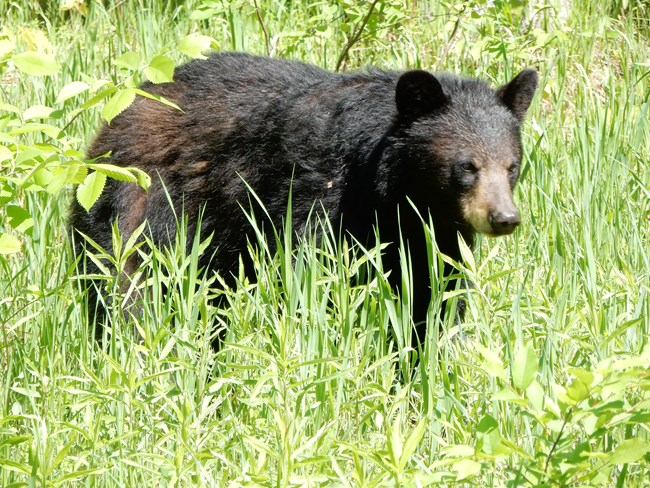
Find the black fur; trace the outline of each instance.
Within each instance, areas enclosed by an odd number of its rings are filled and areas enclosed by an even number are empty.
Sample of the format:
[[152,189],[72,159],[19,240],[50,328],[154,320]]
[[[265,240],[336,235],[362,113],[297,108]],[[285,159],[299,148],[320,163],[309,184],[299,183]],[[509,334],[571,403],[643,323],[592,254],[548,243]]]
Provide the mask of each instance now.
[[[397,284],[400,275],[397,250],[399,209],[402,233],[413,260],[416,321],[424,320],[430,297],[428,265],[421,222],[406,199],[410,199],[426,219],[430,213],[440,250],[455,259],[460,259],[457,237],[458,232],[470,243],[476,230],[494,234],[509,233],[517,222],[504,224],[506,230],[488,226],[486,231],[465,217],[476,209],[474,220],[483,225],[487,211],[493,220],[513,209],[510,192],[516,181],[521,153],[518,127],[536,89],[537,73],[527,69],[497,93],[482,81],[420,71],[337,74],[298,62],[224,52],[177,68],[173,84],[144,84],[143,89],[175,101],[182,112],[142,97],[110,124],[103,127],[90,149],[89,158],[111,152],[109,163],[142,168],[152,176],[153,184],[147,194],[134,185],[110,180],[98,203],[87,214],[76,202],[72,209],[72,226],[111,250],[111,223],[116,219],[125,238],[146,218],[154,241],[167,243],[175,221],[159,179],[163,180],[178,210],[185,208],[191,226],[203,206],[202,234],[215,233],[208,255],[219,249],[211,265],[225,275],[236,270],[240,253],[245,253],[248,227],[240,205],[248,209],[249,197],[242,178],[253,188],[277,223],[284,217],[290,186],[293,194],[293,226],[300,232],[315,202],[320,202],[332,220],[341,223],[342,230],[365,242],[377,220],[382,241],[392,242],[384,260]],[[418,326],[418,334],[422,340],[425,326]]]

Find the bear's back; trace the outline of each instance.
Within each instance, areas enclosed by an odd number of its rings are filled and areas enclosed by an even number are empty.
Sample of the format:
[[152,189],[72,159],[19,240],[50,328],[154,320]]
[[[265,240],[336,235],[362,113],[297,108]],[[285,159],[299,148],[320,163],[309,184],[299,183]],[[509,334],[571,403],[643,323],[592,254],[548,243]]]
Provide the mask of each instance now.
[[315,84],[333,79],[337,75],[314,66],[297,61],[254,56],[242,53],[214,53],[206,59],[193,61],[177,68],[174,75],[175,82],[184,84],[194,91],[204,90],[213,92],[218,87],[242,93],[247,92],[251,97],[255,97],[258,93],[270,90],[277,91],[304,89]]

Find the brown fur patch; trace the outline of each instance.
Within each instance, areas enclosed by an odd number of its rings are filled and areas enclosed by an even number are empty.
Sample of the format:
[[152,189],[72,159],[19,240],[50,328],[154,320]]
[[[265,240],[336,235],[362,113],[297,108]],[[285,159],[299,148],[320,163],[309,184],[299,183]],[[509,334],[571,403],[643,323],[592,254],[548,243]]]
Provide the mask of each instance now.
[[512,195],[512,191],[509,183],[507,171],[503,165],[493,161],[479,168],[477,184],[461,200],[461,209],[464,219],[471,224],[475,231],[490,236],[500,235],[492,226],[490,219],[491,213],[507,210],[516,210]]
[[[119,220],[120,232],[124,240],[128,239],[139,226],[144,222],[147,202],[147,194],[140,187],[131,189],[128,194],[131,197],[126,200],[129,202],[128,208],[123,208]],[[125,272],[130,275],[134,273],[139,265],[139,261],[136,252],[127,259],[125,266]]]
[[165,105],[158,101],[147,99],[141,99],[136,102],[140,105],[133,113],[133,119],[130,124],[136,127],[146,127],[147,131],[139,147],[140,148],[131,148],[137,150],[135,162],[137,166],[160,165],[173,163],[178,150],[177,144],[170,144],[171,141],[180,139],[182,134],[181,128],[182,124],[183,112]]
[[490,203],[491,193],[484,184],[480,184],[474,188],[465,196],[461,200],[461,209],[464,220],[471,224],[474,230],[478,232],[489,236],[494,234],[489,221]]

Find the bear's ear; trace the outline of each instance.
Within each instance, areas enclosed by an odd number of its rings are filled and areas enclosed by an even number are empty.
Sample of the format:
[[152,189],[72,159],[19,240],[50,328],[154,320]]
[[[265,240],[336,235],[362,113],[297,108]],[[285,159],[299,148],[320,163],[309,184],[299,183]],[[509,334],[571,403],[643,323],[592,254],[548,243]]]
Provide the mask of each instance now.
[[537,87],[538,81],[538,75],[536,70],[530,68],[522,71],[509,83],[501,87],[496,91],[497,95],[508,109],[512,112],[519,121],[523,119],[527,110],[531,103]]
[[401,75],[397,82],[395,99],[398,112],[400,116],[412,119],[428,114],[448,103],[448,98],[444,93],[441,84],[435,76],[428,72],[420,70],[408,71]]

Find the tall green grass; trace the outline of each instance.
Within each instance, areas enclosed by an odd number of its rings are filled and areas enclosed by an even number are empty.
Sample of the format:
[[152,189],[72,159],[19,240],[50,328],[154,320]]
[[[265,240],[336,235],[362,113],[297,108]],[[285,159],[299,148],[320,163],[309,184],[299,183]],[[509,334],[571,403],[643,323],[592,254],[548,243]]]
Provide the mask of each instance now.
[[[647,7],[625,2],[434,2],[379,1],[364,25],[370,2],[250,2],[90,2],[86,16],[58,9],[56,2],[6,2],[0,5],[0,61],[0,101],[24,109],[41,103],[63,111],[44,120],[66,131],[55,143],[82,151],[100,123],[98,110],[75,111],[85,99],[56,103],[57,92],[70,81],[105,78],[119,83],[134,74],[113,64],[124,51],[137,51],[145,60],[162,53],[183,62],[177,41],[194,31],[214,37],[216,47],[301,59],[332,69],[354,69],[370,64],[389,69],[419,67],[480,76],[500,85],[524,66],[537,66],[542,82],[523,133],[526,158],[516,196],[524,225],[511,237],[495,240],[478,237],[476,249],[458,268],[472,283],[464,323],[439,323],[435,311],[443,297],[434,295],[428,339],[418,364],[407,346],[410,328],[407,272],[399,296],[389,287],[379,258],[382,242],[368,248],[340,242],[327,223],[312,222],[316,231],[299,238],[280,231],[272,247],[263,238],[250,247],[259,277],[254,284],[241,275],[235,287],[225,287],[221,277],[202,274],[197,261],[204,245],[180,223],[177,244],[147,253],[133,241],[124,242],[115,256],[95,255],[107,265],[109,320],[101,346],[94,339],[66,230],[68,190],[53,194],[27,187],[0,198],[1,232],[15,232],[8,206],[25,208],[35,221],[19,253],[0,255],[0,486],[407,486],[462,483],[479,486],[646,486],[650,477],[650,344],[650,171],[650,76]],[[33,77],[17,71],[10,61],[12,53],[36,49],[54,52],[60,68],[54,76]],[[19,139],[21,155],[49,140],[38,134],[17,135],[11,132],[23,119],[2,110],[0,144],[10,148]],[[143,264],[126,287],[117,272],[131,253],[139,255]],[[0,165],[3,192],[19,176],[11,159]],[[226,335],[217,353],[210,343],[218,332]],[[432,267],[444,259],[431,248]],[[136,287],[145,280],[150,285],[143,294]]]

